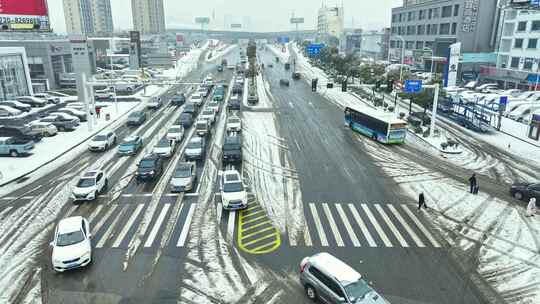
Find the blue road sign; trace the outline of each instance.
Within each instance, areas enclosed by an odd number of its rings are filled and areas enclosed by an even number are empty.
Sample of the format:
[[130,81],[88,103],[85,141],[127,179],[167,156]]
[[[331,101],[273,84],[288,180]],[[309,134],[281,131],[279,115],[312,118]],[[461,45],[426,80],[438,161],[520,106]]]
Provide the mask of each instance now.
[[540,0],[531,0],[530,3],[532,6],[540,6]]
[[290,41],[289,37],[283,36],[279,37],[278,38],[278,43],[284,44],[289,42]]
[[306,48],[307,53],[311,56],[315,56],[319,55],[322,48],[324,48],[325,45],[323,44],[309,44]]
[[508,97],[506,96],[501,96],[499,100],[499,105],[502,106],[506,106],[508,101]]
[[536,122],[540,122],[540,115],[536,114],[533,114],[532,117],[532,121]]
[[404,91],[407,93],[417,93],[421,92],[422,88],[422,80],[405,80],[405,82]]

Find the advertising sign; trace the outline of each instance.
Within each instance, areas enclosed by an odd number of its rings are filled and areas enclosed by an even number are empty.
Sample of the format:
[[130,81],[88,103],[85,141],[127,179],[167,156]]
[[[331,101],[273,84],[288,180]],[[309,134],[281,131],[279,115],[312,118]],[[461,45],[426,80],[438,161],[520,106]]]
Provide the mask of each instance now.
[[13,30],[50,30],[46,0],[0,0],[0,28],[6,30],[8,29]]
[[452,44],[450,47],[450,52],[448,62],[448,74],[447,78],[445,82],[445,87],[451,87],[456,86],[457,80],[458,71],[460,55],[461,55],[461,44],[459,41],[458,43]]

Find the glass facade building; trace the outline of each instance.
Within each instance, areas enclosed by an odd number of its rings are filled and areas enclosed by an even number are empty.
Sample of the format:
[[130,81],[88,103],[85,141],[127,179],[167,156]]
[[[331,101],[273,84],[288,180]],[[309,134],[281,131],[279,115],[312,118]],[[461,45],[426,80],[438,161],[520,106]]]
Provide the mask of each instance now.
[[7,50],[3,50],[0,47],[0,100],[8,100],[20,96],[28,95],[32,94],[29,79],[28,68],[26,60],[26,56],[24,50],[20,51],[21,52]]

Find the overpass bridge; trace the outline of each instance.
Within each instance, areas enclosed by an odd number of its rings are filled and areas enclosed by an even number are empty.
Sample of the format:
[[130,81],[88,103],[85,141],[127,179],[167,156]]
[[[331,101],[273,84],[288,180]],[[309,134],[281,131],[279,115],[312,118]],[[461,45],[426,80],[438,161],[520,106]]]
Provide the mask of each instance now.
[[221,30],[185,29],[177,28],[179,29],[167,29],[167,33],[171,35],[178,33],[184,34],[188,40],[196,37],[211,38],[223,40],[252,39],[260,39],[275,40],[279,37],[289,37],[291,40],[297,37],[301,39],[314,39],[316,35],[316,30],[285,31],[279,32],[257,32],[243,31]]

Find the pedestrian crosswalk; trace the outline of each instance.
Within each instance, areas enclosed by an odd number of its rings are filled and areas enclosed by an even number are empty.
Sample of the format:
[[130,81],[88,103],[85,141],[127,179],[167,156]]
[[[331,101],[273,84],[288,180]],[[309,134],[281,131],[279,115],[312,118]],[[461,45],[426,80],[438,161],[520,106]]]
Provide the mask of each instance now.
[[306,233],[309,237],[304,244],[295,244],[296,246],[347,247],[406,247],[442,247],[439,243],[408,205],[402,204],[357,204],[309,203],[306,212]]
[[[405,204],[379,204],[328,203],[307,203],[304,211],[306,223],[303,239],[287,242],[289,238],[283,237],[283,244],[292,247],[352,247],[356,248],[367,247],[403,248],[414,247],[442,247],[422,221],[417,211]],[[196,202],[159,203],[150,219],[144,219],[150,205],[142,203],[102,205],[94,206],[70,206],[64,217],[85,214],[90,223],[95,248],[114,248],[127,249],[134,238],[139,238],[143,248],[148,249],[166,246],[180,248],[185,247],[188,242],[192,222],[197,206]],[[223,211],[220,204],[215,204],[218,216],[217,223],[221,228],[225,240],[232,245],[238,245],[235,236],[240,222],[237,211]],[[241,222],[251,228],[260,226],[262,232],[272,226],[272,220],[268,218],[259,224],[259,213],[263,214],[264,209],[258,210],[248,210],[248,215],[244,215]],[[145,221],[149,221],[147,230],[139,235],[138,228]],[[172,231],[168,237],[164,236],[165,226],[172,224]],[[245,237],[252,237],[247,231]],[[288,232],[278,231],[283,234]]]

